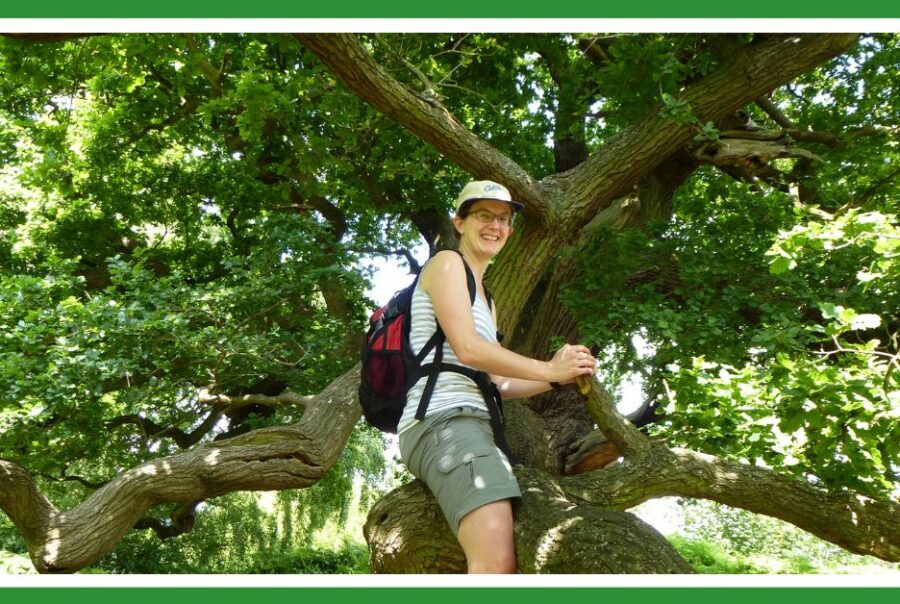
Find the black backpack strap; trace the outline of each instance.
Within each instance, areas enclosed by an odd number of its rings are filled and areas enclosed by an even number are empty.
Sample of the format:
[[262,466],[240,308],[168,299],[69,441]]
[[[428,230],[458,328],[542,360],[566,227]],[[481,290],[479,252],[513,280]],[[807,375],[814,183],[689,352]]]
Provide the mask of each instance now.
[[458,250],[453,250],[459,255],[463,263],[466,275],[467,285],[470,300],[470,304],[474,305],[475,299],[477,292],[474,274],[465,259],[462,253]]
[[415,416],[416,420],[423,420],[430,400],[435,388],[437,379],[442,368],[445,364],[442,363],[443,353],[443,347],[445,340],[445,335],[439,327],[436,335],[439,335],[435,351],[433,362],[423,366],[422,374],[427,374],[428,376]]
[[490,376],[484,372],[478,372],[480,376],[475,380],[483,394],[490,417],[490,422],[496,446],[506,455],[511,465],[519,465],[519,460],[512,452],[506,439],[505,434],[505,419],[502,412],[502,396],[494,383],[490,380]]
[[505,437],[505,420],[502,410],[502,398],[496,386],[490,379],[489,374],[469,367],[440,362],[437,351],[435,362],[423,366],[423,370],[428,371],[429,378],[417,411],[417,419],[423,419],[428,400],[433,392],[437,376],[440,372],[453,372],[461,374],[472,380],[477,386],[481,392],[490,417],[490,423],[494,437],[494,441],[498,448],[505,454],[512,465],[518,465],[519,461],[512,452]]
[[[486,288],[484,288],[485,295],[488,303],[489,308],[493,313],[493,301],[491,292]],[[498,343],[502,343],[504,339],[504,335],[500,332],[496,330],[496,338]]]
[[433,349],[437,346],[442,346],[444,341],[444,335],[441,329],[439,327],[438,329],[425,344],[415,358],[416,365],[421,366],[422,362],[429,353]]

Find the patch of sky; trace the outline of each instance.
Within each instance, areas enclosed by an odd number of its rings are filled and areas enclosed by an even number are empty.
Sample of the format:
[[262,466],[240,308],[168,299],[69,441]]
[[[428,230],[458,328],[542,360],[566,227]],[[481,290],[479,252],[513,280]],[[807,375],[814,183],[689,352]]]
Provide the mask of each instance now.
[[[377,305],[385,304],[395,292],[409,285],[415,277],[410,271],[410,267],[406,261],[393,255],[379,256],[374,255],[363,258],[360,262],[360,267],[363,272],[372,275],[370,287],[366,291],[367,296]],[[412,254],[421,265],[428,259],[428,247],[426,243],[422,242],[411,250]]]

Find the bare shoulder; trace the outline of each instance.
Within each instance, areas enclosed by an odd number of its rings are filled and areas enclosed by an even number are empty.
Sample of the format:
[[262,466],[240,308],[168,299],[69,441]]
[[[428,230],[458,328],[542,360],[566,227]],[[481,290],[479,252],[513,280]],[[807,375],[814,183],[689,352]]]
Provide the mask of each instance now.
[[451,250],[442,250],[435,255],[427,264],[424,268],[420,279],[424,288],[429,291],[432,285],[436,283],[445,281],[459,275],[464,275],[463,261],[459,254]]
[[434,278],[438,275],[444,275],[455,272],[455,269],[463,270],[462,257],[452,250],[440,250],[428,263],[422,271],[422,278]]

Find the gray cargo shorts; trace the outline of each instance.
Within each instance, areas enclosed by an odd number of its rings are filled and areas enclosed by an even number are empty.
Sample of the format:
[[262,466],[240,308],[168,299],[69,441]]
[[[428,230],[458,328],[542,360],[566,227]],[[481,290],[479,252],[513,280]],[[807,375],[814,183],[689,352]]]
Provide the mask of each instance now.
[[517,502],[522,496],[506,455],[495,446],[488,412],[469,407],[457,407],[430,416],[404,431],[399,438],[401,458],[412,475],[426,483],[436,498],[453,533],[457,536],[460,519],[476,508],[495,501],[510,498]]

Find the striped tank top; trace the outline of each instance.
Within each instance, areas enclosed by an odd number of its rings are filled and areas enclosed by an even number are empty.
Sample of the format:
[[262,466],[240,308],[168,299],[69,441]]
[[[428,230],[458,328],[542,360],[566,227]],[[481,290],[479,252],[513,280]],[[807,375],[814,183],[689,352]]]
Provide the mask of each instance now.
[[[459,373],[447,371],[439,373],[435,388],[426,411],[426,417],[454,407],[462,406],[473,407],[487,412],[487,407],[482,394],[475,382]],[[411,308],[410,342],[413,353],[418,354],[437,329],[437,323],[430,295],[417,285],[413,294]],[[477,334],[485,340],[497,344],[496,329],[488,304],[477,294],[472,308]],[[415,416],[428,376],[423,376],[408,391],[406,404],[398,426],[398,433],[401,433],[416,422]],[[462,365],[449,343],[445,341],[443,352],[443,362],[451,364]],[[434,350],[425,357],[423,364],[431,362],[434,357]]]

